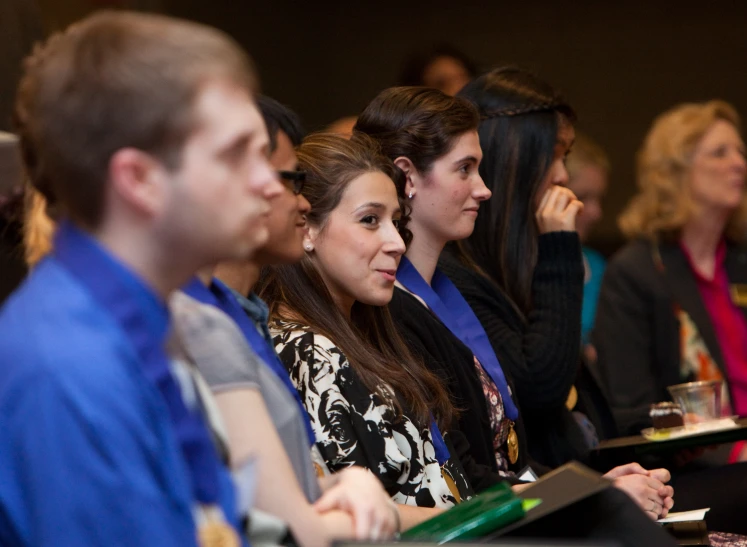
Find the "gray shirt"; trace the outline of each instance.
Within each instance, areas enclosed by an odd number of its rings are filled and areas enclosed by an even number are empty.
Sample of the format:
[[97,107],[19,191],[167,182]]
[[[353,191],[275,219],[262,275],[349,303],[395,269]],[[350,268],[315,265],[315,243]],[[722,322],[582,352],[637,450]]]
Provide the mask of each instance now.
[[[282,382],[251,348],[237,325],[223,312],[215,307],[201,303],[178,291],[170,300],[170,308],[177,337],[184,352],[197,367],[212,391],[216,393],[243,388],[256,389],[260,391],[271,418],[291,463],[298,481],[308,500],[313,503],[320,495],[320,488],[311,458],[310,449],[304,423],[297,404]],[[247,415],[247,427],[251,426],[252,417]]]

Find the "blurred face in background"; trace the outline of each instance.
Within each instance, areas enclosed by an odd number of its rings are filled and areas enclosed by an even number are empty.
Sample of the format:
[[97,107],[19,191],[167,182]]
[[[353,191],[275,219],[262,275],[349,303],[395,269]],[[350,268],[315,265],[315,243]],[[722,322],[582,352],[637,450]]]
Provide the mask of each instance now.
[[450,56],[440,56],[427,65],[423,72],[423,82],[425,86],[437,89],[451,96],[455,96],[470,80],[470,74],[466,67],[458,60]]
[[740,206],[744,198],[745,178],[747,167],[745,160],[745,146],[735,126],[725,120],[717,120],[703,136],[694,149],[689,177],[689,181],[692,200],[699,207],[712,212],[724,211],[730,213]]
[[608,187],[608,171],[602,166],[587,163],[579,168],[575,174],[568,181],[568,187],[584,205],[583,209],[576,218],[576,228],[582,242],[587,240],[591,231],[603,216],[602,201]]

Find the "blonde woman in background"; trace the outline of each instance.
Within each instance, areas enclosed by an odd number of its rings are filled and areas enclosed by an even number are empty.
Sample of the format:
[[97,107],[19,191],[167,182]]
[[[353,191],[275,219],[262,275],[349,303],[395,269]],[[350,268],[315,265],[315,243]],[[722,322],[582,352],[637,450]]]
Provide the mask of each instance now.
[[[693,380],[724,379],[727,384],[733,413],[747,415],[747,255],[745,248],[747,213],[744,190],[747,167],[739,117],[733,105],[715,100],[709,102],[680,104],[656,118],[638,154],[637,174],[638,192],[619,219],[620,228],[631,242],[610,260],[602,285],[592,340],[598,354],[598,370],[622,434],[639,433],[642,428],[650,426],[649,404],[670,399],[665,387]],[[743,512],[744,502],[737,499],[747,488],[746,463],[695,470],[706,464],[702,459],[673,471],[673,485],[678,494],[678,507],[709,506],[708,529],[747,533]],[[679,454],[675,459],[682,463],[698,454]],[[738,449],[731,457],[739,460]]]
[[733,410],[747,416],[747,297],[747,255],[743,248],[747,223],[744,190],[747,167],[744,143],[739,131],[740,118],[734,108],[721,100],[677,106],[656,119],[638,155],[638,193],[618,221],[630,243],[611,260],[602,286],[593,341],[598,352],[599,369],[622,433],[635,433],[650,425],[649,404],[668,399],[667,386],[693,380],[725,379],[729,385]]

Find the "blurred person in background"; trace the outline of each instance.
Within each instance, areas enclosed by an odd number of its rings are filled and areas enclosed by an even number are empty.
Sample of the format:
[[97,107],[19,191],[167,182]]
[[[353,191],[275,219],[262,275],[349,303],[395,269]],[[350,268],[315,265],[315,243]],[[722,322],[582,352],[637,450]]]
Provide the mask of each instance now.
[[[593,228],[603,217],[602,201],[607,189],[610,167],[608,156],[599,144],[583,133],[576,132],[575,142],[566,162],[568,177],[567,186],[584,206],[576,218],[576,230],[582,243],[586,243]],[[589,345],[589,339],[594,322],[598,297],[606,262],[602,254],[583,244],[582,250],[584,263],[584,281],[581,335],[585,347],[589,348],[587,357],[594,357],[593,350]]]
[[669,399],[667,386],[695,380],[725,380],[725,399],[738,415],[747,415],[747,257],[743,246],[747,237],[747,207],[744,190],[747,167],[744,142],[740,134],[740,119],[734,107],[722,101],[681,104],[656,118],[638,154],[637,179],[639,190],[619,219],[620,228],[631,242],[611,259],[602,284],[592,341],[598,352],[598,369],[622,433],[633,434],[650,425],[649,410],[650,404]]
[[[660,115],[654,121],[637,155],[637,193],[617,221],[630,242],[609,261],[602,283],[592,341],[598,356],[596,370],[614,412],[621,434],[635,434],[652,425],[649,415],[650,404],[671,399],[666,387],[690,381],[724,380],[722,415],[747,415],[747,297],[747,253],[744,248],[747,233],[747,206],[744,189],[747,166],[739,116],[734,107],[722,100],[680,104]],[[678,507],[709,506],[708,528],[747,533],[741,509],[745,503],[739,499],[747,487],[746,463],[721,464],[745,459],[743,443],[737,443],[728,455],[729,445],[720,445],[719,450],[699,458],[703,450],[684,451],[676,456],[673,483],[678,493]]]
[[478,74],[477,66],[467,55],[450,44],[443,43],[436,46],[427,52],[413,55],[406,61],[400,76],[399,85],[408,86],[423,86],[437,89],[449,95],[454,96],[473,78]]
[[337,134],[348,138],[352,135],[353,129],[357,121],[357,116],[346,116],[336,120],[329,125],[326,130],[327,132]]

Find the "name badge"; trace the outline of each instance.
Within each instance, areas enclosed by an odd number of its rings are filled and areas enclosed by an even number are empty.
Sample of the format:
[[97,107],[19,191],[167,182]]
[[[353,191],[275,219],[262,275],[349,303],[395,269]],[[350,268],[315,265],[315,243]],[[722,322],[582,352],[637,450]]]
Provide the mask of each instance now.
[[732,301],[739,307],[747,307],[747,284],[730,284],[730,293]]

